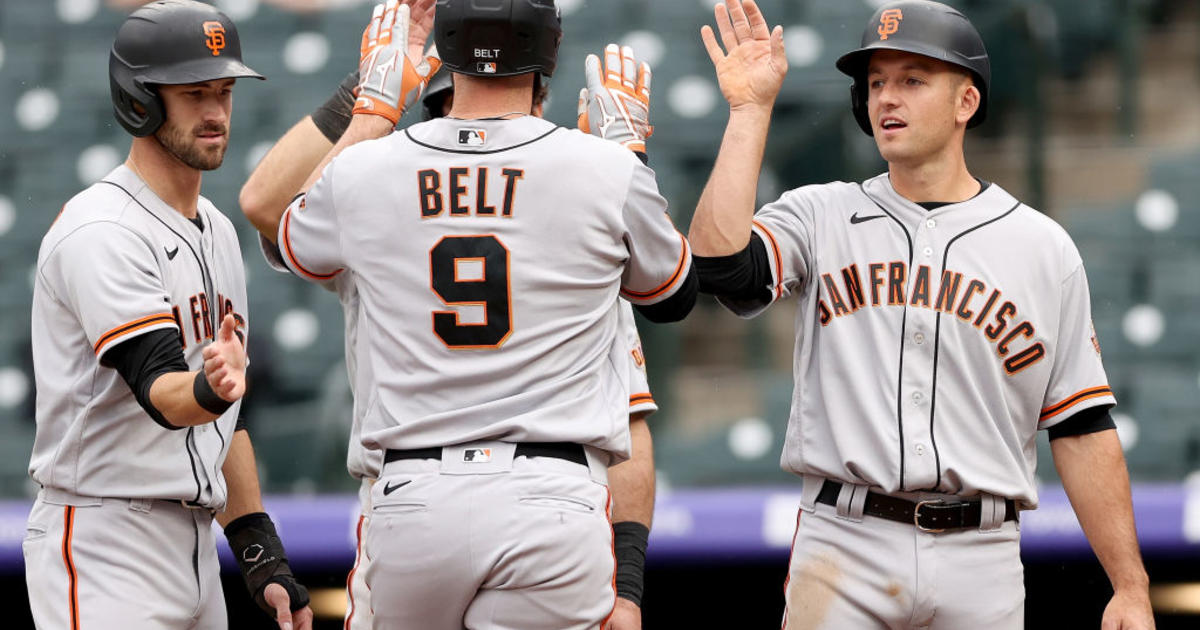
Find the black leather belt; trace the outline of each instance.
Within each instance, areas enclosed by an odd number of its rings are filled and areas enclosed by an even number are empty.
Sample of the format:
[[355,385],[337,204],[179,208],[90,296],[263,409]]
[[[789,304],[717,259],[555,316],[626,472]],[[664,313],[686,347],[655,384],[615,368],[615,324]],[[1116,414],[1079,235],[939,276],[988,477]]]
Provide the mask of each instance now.
[[[912,501],[868,491],[863,510],[864,514],[912,525],[923,531],[936,533],[951,529],[978,528],[981,521],[981,501],[948,502],[941,500]],[[829,480],[825,480],[815,502],[836,507],[842,484]],[[1020,519],[1013,499],[1006,499],[1004,521],[1015,521]]]
[[[587,466],[587,460],[583,446],[577,443],[563,442],[531,442],[527,443],[517,443],[514,456],[537,457],[549,457],[561,459],[582,465]],[[384,460],[385,464],[400,460],[415,459],[427,459],[442,460],[442,447],[431,447],[429,448],[396,450],[390,449],[386,451]],[[467,451],[478,450],[467,447]]]

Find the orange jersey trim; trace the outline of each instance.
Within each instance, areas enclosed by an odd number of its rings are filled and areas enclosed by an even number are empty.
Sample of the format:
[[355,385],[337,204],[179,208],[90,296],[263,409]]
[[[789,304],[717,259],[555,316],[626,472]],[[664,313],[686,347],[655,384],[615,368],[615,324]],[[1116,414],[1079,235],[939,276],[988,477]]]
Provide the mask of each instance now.
[[164,323],[168,323],[174,326],[178,325],[172,313],[159,313],[135,320],[114,328],[101,335],[94,347],[94,353],[99,355],[107,344],[120,336],[155,325]]
[[1080,391],[1060,402],[1042,409],[1040,415],[1039,422],[1043,422],[1060,414],[1064,411],[1081,402],[1094,398],[1113,395],[1111,388],[1107,386],[1101,386]]
[[688,252],[688,247],[686,239],[682,234],[679,234],[681,242],[681,252],[679,260],[672,276],[663,284],[656,288],[646,292],[638,292],[622,289],[621,294],[637,300],[646,300],[655,298],[669,291],[682,278],[689,259]]
[[359,567],[363,551],[362,548],[362,530],[364,517],[360,514],[356,529],[356,553],[355,562],[348,574],[346,582],[347,598],[349,601],[349,610],[344,622],[344,630],[350,630],[351,625],[355,612],[355,603],[353,591],[353,579]]
[[70,624],[70,630],[79,630],[78,585],[77,571],[73,560],[72,547],[73,526],[75,506],[64,506],[64,525],[62,549],[62,555],[68,578],[68,589]]
[[303,275],[311,279],[321,281],[332,279],[342,272],[345,269],[340,268],[333,272],[328,274],[319,274],[309,270],[302,265],[295,256],[290,243],[290,225],[291,209],[289,208],[285,213],[283,219],[284,223],[283,234],[283,250],[293,267]]
[[631,395],[629,400],[631,407],[641,404],[654,404],[655,402],[650,392],[642,393]]
[[757,221],[752,221],[753,225],[759,228],[767,237],[773,251],[777,278],[774,289],[776,294],[776,298],[780,297],[782,292],[781,282],[782,274],[782,260],[781,251],[777,241],[772,232],[761,223]]
[[613,565],[612,563],[613,570],[611,583],[613,595],[613,603],[609,613],[604,619],[600,625],[601,629],[608,628],[609,623],[615,613],[615,609],[617,602],[616,574],[617,568],[617,559],[615,553],[615,535],[611,533],[612,527],[612,496],[611,489],[606,486],[606,515],[609,523],[610,537],[610,550],[612,555]]
[[785,599],[785,609],[783,622],[781,626],[781,630],[787,630],[788,616],[789,590],[792,564],[797,537],[803,510],[797,508],[796,524],[789,553],[789,559],[783,588]]

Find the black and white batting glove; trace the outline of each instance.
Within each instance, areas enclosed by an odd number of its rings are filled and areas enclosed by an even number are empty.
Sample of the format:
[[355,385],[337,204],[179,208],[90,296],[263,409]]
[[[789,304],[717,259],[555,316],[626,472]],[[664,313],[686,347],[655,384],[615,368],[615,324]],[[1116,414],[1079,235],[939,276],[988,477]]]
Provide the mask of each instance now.
[[282,543],[270,518],[266,513],[258,512],[242,516],[229,523],[224,529],[225,535],[237,561],[248,589],[257,605],[274,619],[276,610],[266,602],[264,595],[267,585],[277,583],[285,589],[289,597],[291,611],[298,611],[309,604],[309,595],[305,587],[297,582],[291,571]]
[[585,74],[587,87],[580,91],[577,111],[579,130],[620,144],[639,154],[646,154],[646,141],[654,133],[649,121],[650,93],[652,74],[649,64],[637,62],[631,48],[611,44],[606,47],[603,68],[599,56],[589,55],[586,60]]

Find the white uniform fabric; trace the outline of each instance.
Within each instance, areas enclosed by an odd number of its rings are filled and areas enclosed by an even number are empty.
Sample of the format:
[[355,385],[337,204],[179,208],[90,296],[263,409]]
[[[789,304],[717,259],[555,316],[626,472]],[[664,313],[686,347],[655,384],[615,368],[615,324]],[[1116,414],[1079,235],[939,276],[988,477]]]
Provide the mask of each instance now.
[[48,488],[41,491],[29,517],[23,548],[30,607],[38,630],[224,630],[228,624],[210,511],[159,500],[80,497]]
[[213,423],[179,430],[159,425],[147,415],[117,371],[102,364],[105,352],[125,340],[156,329],[178,330],[190,369],[203,367],[202,347],[213,338],[225,313],[235,314],[242,337],[248,333],[244,271],[234,226],[203,197],[197,204],[204,231],[161,201],[136,174],[122,166],[68,202],[43,240],[39,254],[33,301],[33,354],[37,392],[37,431],[29,470],[42,489],[30,515],[24,547],[27,584],[35,623],[40,628],[172,628],[223,629],[227,624],[211,525],[213,511],[224,508],[228,490],[221,470],[241,406],[237,403]]
[[[837,183],[795,189],[757,212],[754,229],[766,245],[774,279],[769,300],[797,296],[793,402],[782,459],[784,469],[895,492],[927,490],[962,496],[989,494],[1015,499],[1024,509],[1037,507],[1035,434],[1088,407],[1114,404],[1093,332],[1087,283],[1079,252],[1061,227],[993,184],[971,200],[928,211],[896,194],[885,174],[861,184]],[[724,301],[735,313],[750,317],[770,304]]]
[[101,364],[105,352],[122,341],[156,329],[179,329],[187,362],[192,370],[203,367],[202,347],[213,338],[225,313],[234,312],[242,335],[248,334],[245,279],[237,236],[232,224],[203,197],[198,203],[204,231],[164,203],[129,169],[122,166],[68,202],[41,243],[33,295],[32,344],[37,395],[37,429],[29,473],[41,485],[85,496],[178,499],[218,510],[225,505],[226,489],[221,470],[240,410],[240,400],[211,424],[172,431],[152,421],[117,371]]
[[616,343],[619,293],[635,303],[652,304],[667,298],[682,284],[691,256],[685,239],[672,227],[652,172],[619,146],[530,117],[509,121],[434,120],[377,141],[352,146],[329,166],[323,178],[285,213],[278,238],[288,266],[300,276],[322,283],[348,269],[354,272],[361,306],[356,362],[375,376],[374,400],[365,401],[363,441],[370,448],[421,448],[488,439],[589,444],[613,453],[618,460],[628,457],[628,383],[622,350]]

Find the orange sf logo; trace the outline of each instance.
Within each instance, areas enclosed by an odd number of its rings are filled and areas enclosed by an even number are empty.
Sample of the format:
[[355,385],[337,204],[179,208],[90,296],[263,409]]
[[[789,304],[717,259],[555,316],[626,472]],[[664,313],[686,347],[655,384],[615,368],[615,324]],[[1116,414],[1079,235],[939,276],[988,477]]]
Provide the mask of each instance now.
[[880,17],[880,24],[877,30],[881,40],[887,40],[889,35],[895,34],[899,28],[900,22],[903,18],[901,9],[890,9],[883,12]]
[[221,51],[226,47],[225,31],[224,27],[219,21],[209,21],[203,23],[203,30],[206,37],[205,45],[212,51],[213,56],[219,56]]

